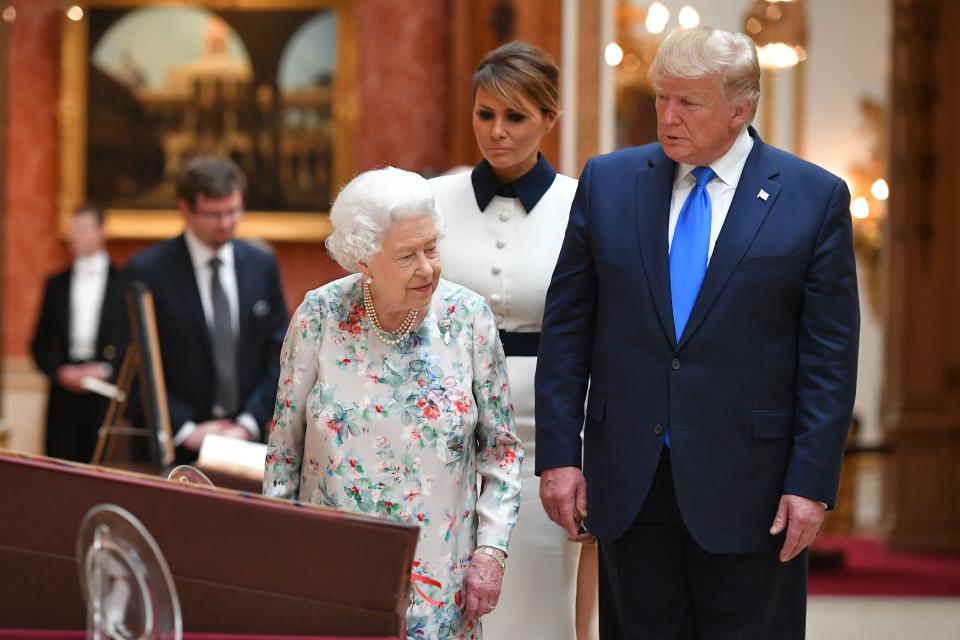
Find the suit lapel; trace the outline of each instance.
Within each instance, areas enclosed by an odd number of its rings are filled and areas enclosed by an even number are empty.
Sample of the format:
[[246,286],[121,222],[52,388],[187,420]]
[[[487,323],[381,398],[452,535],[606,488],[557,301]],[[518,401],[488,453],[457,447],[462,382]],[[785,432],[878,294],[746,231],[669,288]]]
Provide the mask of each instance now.
[[62,305],[63,313],[58,315],[58,318],[60,326],[56,327],[59,335],[64,337],[64,344],[65,352],[69,358],[70,327],[73,314],[71,300],[71,289],[73,273],[72,267],[66,272],[66,276],[61,281],[62,287],[57,293],[57,297]]
[[248,247],[234,240],[234,264],[238,295],[238,320],[239,334],[237,338],[237,344],[245,344],[250,328],[250,318],[246,311],[254,307],[253,293],[250,288],[251,284],[254,280],[251,262],[247,253]]
[[99,320],[97,338],[97,351],[98,355],[102,352],[104,347],[114,334],[113,328],[119,319],[110,311],[120,309],[124,311],[126,307],[115,301],[120,299],[123,295],[120,273],[110,264],[108,268],[107,279],[104,292]]
[[174,261],[173,273],[177,290],[183,293],[187,312],[194,316],[191,325],[203,328],[202,334],[207,353],[212,361],[212,345],[207,322],[204,312],[192,260],[183,235],[178,238],[176,249],[178,259]]
[[672,306],[669,282],[668,229],[675,168],[676,164],[660,150],[655,158],[648,161],[648,167],[638,173],[636,179],[636,199],[635,207],[642,258],[648,283],[660,323],[671,344],[675,343]]
[[[746,162],[725,220],[718,238],[696,301],[678,347],[682,347],[703,321],[741,260],[778,196],[781,186],[771,181],[780,171],[766,160],[763,143],[755,133],[751,132],[754,136],[754,145]],[[760,197],[761,190],[767,193],[766,199]]]

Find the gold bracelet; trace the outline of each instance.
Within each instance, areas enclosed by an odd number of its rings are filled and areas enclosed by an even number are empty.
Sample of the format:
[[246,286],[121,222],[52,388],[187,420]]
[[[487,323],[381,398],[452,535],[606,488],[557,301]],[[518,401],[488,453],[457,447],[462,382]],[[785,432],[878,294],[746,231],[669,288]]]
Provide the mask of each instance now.
[[481,545],[476,548],[473,555],[485,555],[495,560],[498,564],[501,570],[501,575],[504,575],[505,571],[505,563],[506,553],[501,549],[494,547],[485,545]]

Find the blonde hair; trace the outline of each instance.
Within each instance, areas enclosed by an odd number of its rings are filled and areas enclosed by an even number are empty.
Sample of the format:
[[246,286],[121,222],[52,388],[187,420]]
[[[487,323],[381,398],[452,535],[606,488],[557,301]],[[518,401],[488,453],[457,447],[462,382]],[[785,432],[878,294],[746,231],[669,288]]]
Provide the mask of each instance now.
[[478,65],[473,76],[473,95],[481,88],[486,90],[510,108],[522,113],[526,110],[519,103],[519,97],[524,96],[540,109],[544,116],[559,116],[559,69],[550,56],[536,46],[523,42],[515,41],[503,45],[487,53]]
[[694,79],[716,74],[720,79],[725,97],[734,104],[750,99],[752,105],[750,120],[755,114],[760,95],[760,69],[754,42],[745,34],[721,30],[702,25],[689,29],[674,31],[664,40],[650,68],[650,76],[655,82],[657,77],[664,76]]
[[330,217],[334,230],[325,243],[329,253],[346,271],[355,272],[359,269],[359,263],[367,261],[381,251],[384,235],[393,223],[400,219],[426,215],[431,217],[439,238],[445,234],[446,226],[443,215],[427,180],[418,174],[392,167],[385,167],[364,172],[352,179],[338,194],[331,208]]

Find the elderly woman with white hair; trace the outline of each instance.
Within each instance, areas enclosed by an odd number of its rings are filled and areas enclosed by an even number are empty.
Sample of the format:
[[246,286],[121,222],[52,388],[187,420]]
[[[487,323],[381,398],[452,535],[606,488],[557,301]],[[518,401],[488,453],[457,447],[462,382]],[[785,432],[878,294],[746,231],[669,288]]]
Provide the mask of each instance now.
[[268,442],[263,494],[384,517],[421,526],[414,573],[424,576],[413,592],[407,614],[407,638],[481,639],[479,617],[494,610],[499,596],[509,539],[519,511],[522,446],[515,432],[504,356],[492,312],[481,296],[441,278],[437,243],[444,231],[444,220],[425,178],[391,167],[360,174],[341,191],[330,212],[334,230],[326,244],[333,257],[352,274],[309,292],[293,317],[283,346],[276,408]]

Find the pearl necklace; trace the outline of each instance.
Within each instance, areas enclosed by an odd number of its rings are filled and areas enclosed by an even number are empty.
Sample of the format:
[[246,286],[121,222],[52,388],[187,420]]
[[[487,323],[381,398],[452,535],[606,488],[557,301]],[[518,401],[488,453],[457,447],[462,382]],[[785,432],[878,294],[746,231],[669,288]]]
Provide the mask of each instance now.
[[414,308],[409,311],[405,319],[395,332],[391,333],[384,330],[380,324],[379,319],[373,304],[372,297],[369,287],[365,281],[362,286],[363,305],[372,322],[372,327],[374,331],[382,341],[390,345],[397,345],[408,337],[419,314],[419,310]]

